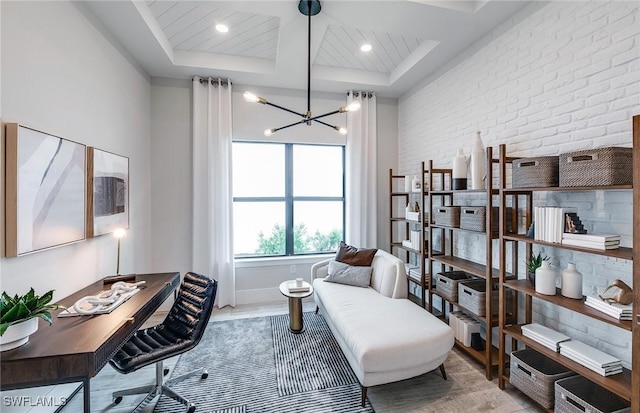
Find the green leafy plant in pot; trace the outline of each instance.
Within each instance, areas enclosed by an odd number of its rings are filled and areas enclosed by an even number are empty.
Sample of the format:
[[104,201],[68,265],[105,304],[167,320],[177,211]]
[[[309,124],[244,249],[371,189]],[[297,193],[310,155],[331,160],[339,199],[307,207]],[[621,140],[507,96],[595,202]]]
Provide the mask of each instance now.
[[[57,304],[51,304],[53,297],[53,290],[49,291],[42,296],[38,296],[32,287],[28,293],[21,296],[15,295],[13,298],[4,291],[0,297],[0,340],[2,351],[14,348],[27,342],[29,335],[34,333],[37,329],[37,318],[41,318],[51,324],[52,320],[50,311],[63,307]],[[22,337],[25,333],[27,337]]]
[[536,269],[540,267],[543,261],[548,261],[550,257],[546,256],[542,257],[541,253],[535,254],[531,253],[530,257],[527,259],[526,263],[528,275],[528,279],[535,288],[535,273]]

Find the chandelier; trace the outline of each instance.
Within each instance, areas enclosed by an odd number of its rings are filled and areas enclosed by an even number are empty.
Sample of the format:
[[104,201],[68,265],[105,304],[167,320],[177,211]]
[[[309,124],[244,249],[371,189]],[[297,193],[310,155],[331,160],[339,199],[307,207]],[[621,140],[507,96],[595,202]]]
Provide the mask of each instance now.
[[302,124],[310,125],[314,122],[324,125],[336,130],[343,135],[347,135],[347,128],[329,124],[321,119],[331,115],[353,111],[357,111],[360,107],[360,103],[356,101],[348,105],[320,115],[314,116],[311,111],[310,104],[311,61],[311,17],[319,13],[321,9],[320,0],[300,0],[298,6],[298,10],[304,15],[308,16],[308,33],[307,66],[307,108],[306,113],[301,113],[270,102],[266,99],[256,95],[248,91],[244,92],[243,97],[245,101],[253,103],[258,103],[271,106],[299,116],[300,120],[284,126],[264,130],[265,136],[270,136],[278,131],[297,125]]

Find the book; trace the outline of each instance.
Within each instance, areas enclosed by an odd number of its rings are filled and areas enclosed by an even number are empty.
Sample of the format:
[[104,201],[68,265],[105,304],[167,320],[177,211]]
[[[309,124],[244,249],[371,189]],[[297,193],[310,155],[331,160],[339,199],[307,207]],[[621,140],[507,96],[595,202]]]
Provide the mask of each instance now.
[[592,242],[583,240],[567,239],[563,239],[561,244],[587,248],[603,250],[618,249],[620,246],[618,241],[600,242]]
[[559,332],[544,326],[537,323],[533,323],[521,326],[523,335],[557,352],[558,350],[558,344],[570,340],[570,337]]
[[294,281],[287,284],[288,289],[290,293],[301,292],[306,292],[310,291],[310,288],[308,284],[304,284],[301,286],[296,286],[296,285],[295,281]]
[[571,239],[578,240],[595,242],[610,241],[620,241],[620,235],[612,234],[603,234],[595,233],[585,234],[567,233],[563,233],[563,239]]
[[605,301],[601,300],[599,297],[587,296],[585,301],[585,305],[595,309],[604,313],[610,316],[620,320],[632,320],[632,313],[633,309],[631,304],[625,305],[616,303],[612,303]]
[[[103,305],[95,312],[92,314],[106,314],[110,313],[117,308],[123,303],[127,301],[131,297],[140,291],[139,287],[118,296],[115,302],[108,304]],[[81,316],[85,314],[79,313],[75,310],[74,306],[70,306],[70,307],[66,309],[59,313],[57,317],[68,317]],[[81,307],[81,311],[85,310],[89,310],[94,306],[87,302],[86,305]],[[102,291],[94,295],[97,296],[109,290]]]
[[560,343],[561,352],[564,349],[587,363],[600,368],[603,368],[620,365],[622,361],[604,352],[582,342],[574,340]]

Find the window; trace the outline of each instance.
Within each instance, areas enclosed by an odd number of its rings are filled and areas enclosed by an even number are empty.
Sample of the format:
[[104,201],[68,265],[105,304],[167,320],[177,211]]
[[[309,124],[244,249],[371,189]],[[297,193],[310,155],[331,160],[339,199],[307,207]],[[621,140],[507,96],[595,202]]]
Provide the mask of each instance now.
[[234,238],[235,257],[286,256],[330,252],[334,252],[343,238],[345,217],[344,182],[344,146],[278,143],[233,142]]

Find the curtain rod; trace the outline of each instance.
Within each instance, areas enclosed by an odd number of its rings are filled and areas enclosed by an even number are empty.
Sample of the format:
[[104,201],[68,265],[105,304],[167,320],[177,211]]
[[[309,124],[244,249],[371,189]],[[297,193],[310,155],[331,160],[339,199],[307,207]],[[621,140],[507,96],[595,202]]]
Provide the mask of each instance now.
[[207,77],[209,78],[200,78],[199,80],[200,84],[210,83],[210,84],[215,86],[219,84],[223,86],[227,86],[232,84],[231,80],[226,79]]

